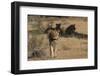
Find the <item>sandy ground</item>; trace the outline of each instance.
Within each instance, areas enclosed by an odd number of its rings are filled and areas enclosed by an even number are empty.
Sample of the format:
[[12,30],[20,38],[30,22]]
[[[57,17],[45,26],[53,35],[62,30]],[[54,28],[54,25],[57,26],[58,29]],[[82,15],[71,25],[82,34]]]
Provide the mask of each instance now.
[[87,48],[87,40],[72,38],[65,38],[61,37],[58,41],[57,47],[56,56],[55,58],[50,57],[50,52],[48,48],[49,48],[49,44],[48,43],[47,47],[41,49],[43,50],[39,50],[44,54],[42,55],[39,57],[38,57],[31,56],[32,52],[34,51],[30,51],[29,53],[30,55],[28,55],[32,57],[29,58],[29,60],[42,60],[57,59],[76,59],[83,58],[87,58],[88,57],[87,53],[88,55],[87,51],[88,53]]

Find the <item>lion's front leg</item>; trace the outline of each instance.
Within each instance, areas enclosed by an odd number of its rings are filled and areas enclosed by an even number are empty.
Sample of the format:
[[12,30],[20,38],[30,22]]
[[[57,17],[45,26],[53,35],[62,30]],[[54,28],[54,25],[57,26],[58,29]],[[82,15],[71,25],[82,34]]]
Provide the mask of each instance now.
[[50,56],[53,57],[54,57],[54,50],[52,45],[50,45]]
[[55,40],[53,44],[54,56],[55,58],[57,55],[57,46],[56,48],[57,44],[57,40]]

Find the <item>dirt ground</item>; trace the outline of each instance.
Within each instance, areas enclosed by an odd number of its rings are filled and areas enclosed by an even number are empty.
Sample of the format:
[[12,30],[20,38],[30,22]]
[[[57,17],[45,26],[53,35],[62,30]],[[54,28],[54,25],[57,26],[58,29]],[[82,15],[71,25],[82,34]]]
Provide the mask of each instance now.
[[82,39],[78,40],[80,39],[70,38],[60,38],[58,41],[58,46],[57,44],[58,49],[57,47],[56,57],[55,58],[51,58],[50,56],[50,52],[48,48],[49,48],[49,45],[46,45],[48,46],[44,48],[43,47],[41,51],[45,53],[43,56],[39,57],[34,57],[34,56],[28,59],[31,60],[41,60],[56,59],[72,59],[87,58],[88,57],[87,52],[87,41],[85,40],[80,40]]

